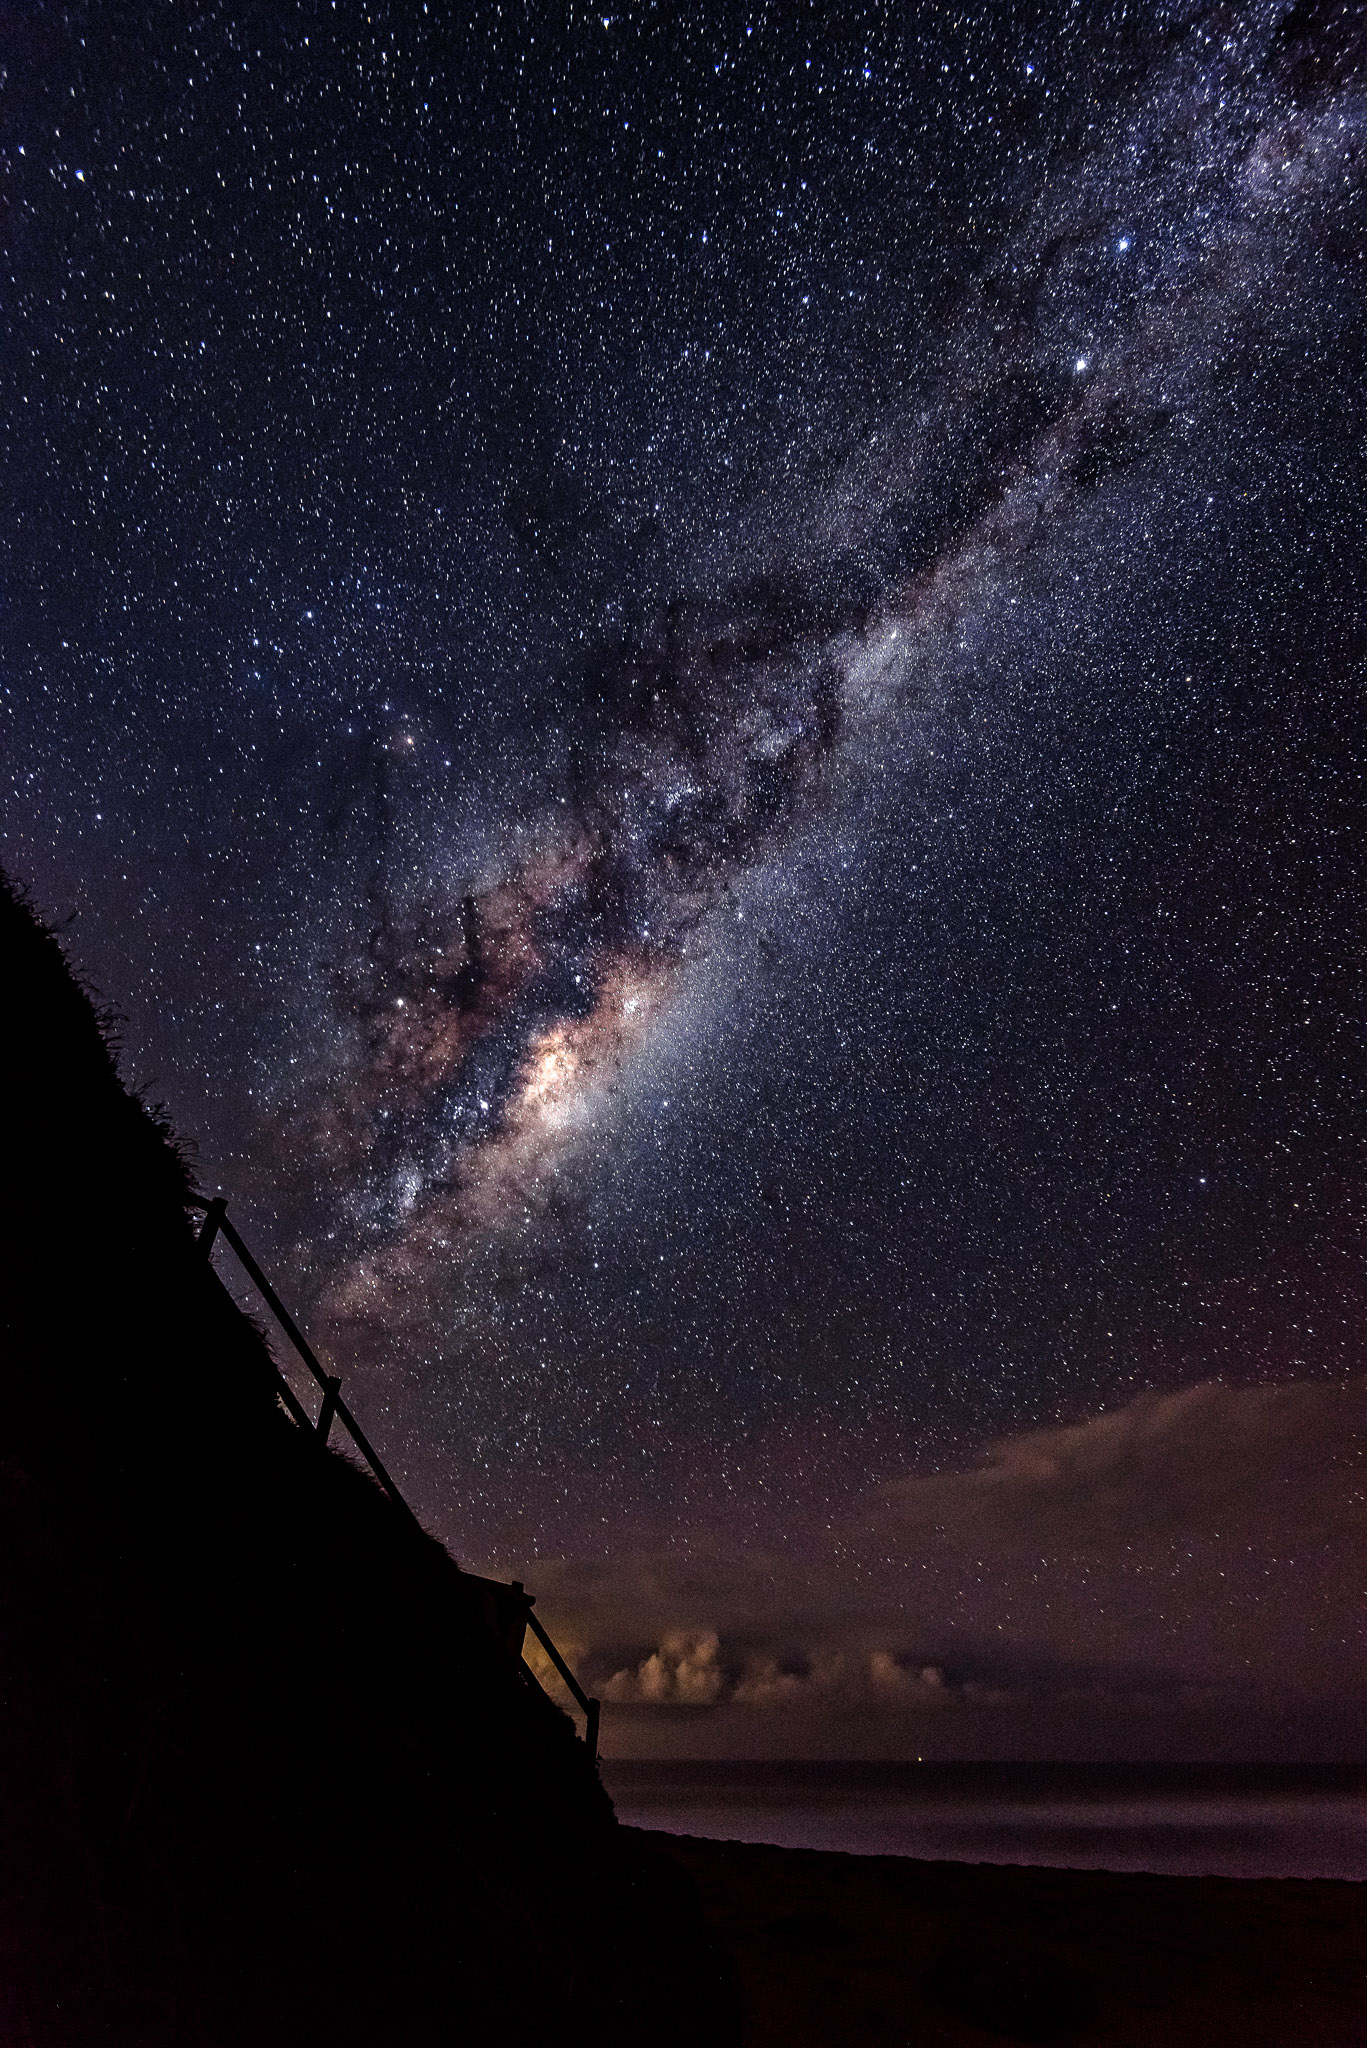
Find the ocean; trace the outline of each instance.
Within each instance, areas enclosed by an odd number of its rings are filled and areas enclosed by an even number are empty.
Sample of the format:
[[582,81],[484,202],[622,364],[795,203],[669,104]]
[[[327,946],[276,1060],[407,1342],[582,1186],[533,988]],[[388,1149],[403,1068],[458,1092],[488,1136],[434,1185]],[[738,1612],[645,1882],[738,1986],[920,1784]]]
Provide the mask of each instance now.
[[1351,1766],[780,1763],[605,1761],[603,1778],[624,1823],[665,1832],[799,1848],[962,1862],[1226,1877],[1367,1879],[1367,1770]]

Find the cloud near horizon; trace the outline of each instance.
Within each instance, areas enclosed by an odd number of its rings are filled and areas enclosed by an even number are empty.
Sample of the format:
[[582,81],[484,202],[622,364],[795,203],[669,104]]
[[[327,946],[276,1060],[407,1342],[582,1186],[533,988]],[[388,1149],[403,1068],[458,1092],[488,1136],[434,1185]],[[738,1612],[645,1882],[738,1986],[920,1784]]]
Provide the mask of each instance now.
[[833,1515],[817,1563],[799,1502],[778,1516],[765,1550],[637,1554],[613,1563],[526,1564],[545,1613],[607,1705],[605,1745],[611,1755],[1350,1755],[1367,1731],[1360,1684],[1367,1533],[1362,1447],[1367,1418],[1367,1379],[1237,1389],[1211,1384],[1147,1395],[1083,1422],[1031,1431],[992,1445],[980,1465],[962,1472],[907,1477],[858,1495]]

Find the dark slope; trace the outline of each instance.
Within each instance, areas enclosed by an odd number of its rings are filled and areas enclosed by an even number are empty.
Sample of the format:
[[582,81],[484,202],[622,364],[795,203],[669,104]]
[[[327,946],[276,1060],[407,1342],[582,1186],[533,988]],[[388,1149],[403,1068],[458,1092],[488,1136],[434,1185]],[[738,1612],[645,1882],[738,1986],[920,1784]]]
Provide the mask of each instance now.
[[186,1171],[166,1135],[121,1086],[99,1024],[53,941],[9,894],[0,892],[0,1046],[6,1099],[0,1169],[0,1830],[0,2040],[43,2048],[89,2043],[182,2044],[635,2042],[732,2037],[724,1973],[678,1868],[646,1854],[618,1829],[583,1745],[482,1624],[455,1564],[342,1459],[313,1446],[278,1408],[264,1347],[208,1278],[185,1215]]

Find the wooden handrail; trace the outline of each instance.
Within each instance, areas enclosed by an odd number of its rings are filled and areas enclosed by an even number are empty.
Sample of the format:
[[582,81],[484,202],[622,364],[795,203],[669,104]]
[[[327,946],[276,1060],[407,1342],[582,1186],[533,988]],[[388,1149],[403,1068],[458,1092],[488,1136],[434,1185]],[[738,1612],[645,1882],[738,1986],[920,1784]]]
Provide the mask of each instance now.
[[[219,1236],[228,1244],[322,1392],[318,1419],[313,1422],[278,1367],[274,1367],[279,1397],[297,1425],[325,1446],[334,1419],[344,1427],[387,1496],[414,1527],[422,1526],[340,1394],[341,1379],[327,1372],[228,1216],[226,1197],[209,1198],[195,1193],[188,1196],[189,1205],[206,1213],[195,1241],[213,1277],[230,1302],[233,1298],[212,1266],[211,1253]],[[544,1627],[532,1612],[532,1598],[518,1583],[505,1589],[526,1603],[526,1621],[584,1715],[586,1744],[596,1764],[598,1755],[600,1702],[586,1695]],[[524,1674],[536,1684],[535,1674],[523,1663]]]
[[546,1630],[529,1606],[526,1617],[527,1623],[549,1657],[553,1665],[585,1716],[586,1726],[585,1740],[595,1757],[597,1756],[600,1703],[584,1693],[568,1665]]

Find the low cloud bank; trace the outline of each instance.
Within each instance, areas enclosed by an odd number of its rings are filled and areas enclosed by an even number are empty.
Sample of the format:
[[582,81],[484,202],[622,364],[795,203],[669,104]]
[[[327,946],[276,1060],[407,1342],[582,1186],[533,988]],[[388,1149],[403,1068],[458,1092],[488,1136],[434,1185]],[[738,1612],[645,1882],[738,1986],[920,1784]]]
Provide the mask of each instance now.
[[798,1500],[779,1512],[764,1550],[661,1552],[602,1562],[525,1563],[545,1614],[606,1704],[609,1753],[679,1755],[1354,1755],[1367,1735],[1361,1683],[1367,1530],[1362,1444],[1367,1426],[1367,1380],[1246,1389],[1207,1385],[1150,1395],[1079,1424],[1037,1430],[996,1444],[973,1470],[903,1479],[859,1495],[813,1524]]
[[890,1651],[876,1649],[859,1655],[835,1651],[785,1664],[772,1652],[727,1653],[717,1632],[671,1631],[640,1664],[619,1669],[602,1685],[602,1698],[609,1704],[711,1706],[723,1700],[761,1709],[789,1705],[813,1693],[856,1700],[870,1690],[885,1697],[903,1699],[913,1694],[944,1692],[946,1680],[940,1666],[906,1669]]

